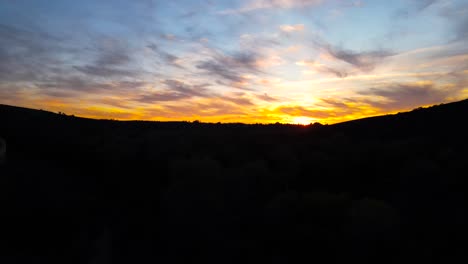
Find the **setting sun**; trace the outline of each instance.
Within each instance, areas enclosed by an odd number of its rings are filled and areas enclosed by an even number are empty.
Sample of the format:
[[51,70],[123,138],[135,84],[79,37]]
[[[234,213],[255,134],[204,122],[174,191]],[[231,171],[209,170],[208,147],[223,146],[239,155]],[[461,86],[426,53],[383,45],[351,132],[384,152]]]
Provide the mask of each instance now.
[[295,124],[304,125],[308,125],[312,123],[313,121],[313,119],[309,117],[301,116],[297,117],[296,117],[292,119],[292,123]]

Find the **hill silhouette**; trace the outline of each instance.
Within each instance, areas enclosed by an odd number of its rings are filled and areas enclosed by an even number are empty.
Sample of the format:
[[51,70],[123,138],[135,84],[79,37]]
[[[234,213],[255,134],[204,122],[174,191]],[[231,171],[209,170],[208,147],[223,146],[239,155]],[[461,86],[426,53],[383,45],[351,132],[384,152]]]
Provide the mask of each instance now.
[[218,124],[195,122],[162,122],[95,120],[12,106],[0,105],[0,136],[5,140],[6,154],[0,166],[0,201],[4,223],[0,228],[0,263],[165,263],[194,262],[217,263],[294,263],[303,261],[337,263],[356,261],[363,263],[412,263],[416,262],[449,263],[465,258],[466,223],[467,219],[466,184],[468,152],[466,116],[468,112],[468,100],[396,114],[362,119],[331,125],[314,124],[307,126],[272,124],[268,125]]

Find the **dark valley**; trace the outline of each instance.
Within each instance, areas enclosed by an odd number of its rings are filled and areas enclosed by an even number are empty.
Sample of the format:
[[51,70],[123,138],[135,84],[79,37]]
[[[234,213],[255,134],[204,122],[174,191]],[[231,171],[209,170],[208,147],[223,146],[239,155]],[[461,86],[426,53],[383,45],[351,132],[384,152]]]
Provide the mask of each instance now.
[[297,263],[302,262],[339,263],[355,261],[359,263],[453,263],[466,257],[467,221],[466,186],[468,151],[466,116],[468,112],[468,100],[395,114],[369,118],[331,125],[314,124],[307,126],[274,124],[266,125],[224,124],[193,122],[162,122],[95,120],[0,104],[0,135],[3,139],[0,169],[0,196],[2,224],[0,228],[0,263]]

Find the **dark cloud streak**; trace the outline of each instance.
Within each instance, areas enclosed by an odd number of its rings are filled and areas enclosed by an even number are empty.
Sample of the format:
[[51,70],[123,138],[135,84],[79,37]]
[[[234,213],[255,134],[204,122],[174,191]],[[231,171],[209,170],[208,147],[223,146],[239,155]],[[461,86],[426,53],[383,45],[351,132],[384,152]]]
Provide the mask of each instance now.
[[242,75],[247,74],[257,74],[261,73],[261,72],[257,63],[260,58],[261,58],[260,54],[252,52],[241,52],[233,55],[229,56],[219,54],[213,55],[210,59],[199,62],[196,66],[196,68],[203,70],[208,74],[216,76],[221,79],[220,82],[227,81],[233,83],[241,83],[247,81]]
[[133,75],[133,72],[126,70],[117,69],[112,67],[108,67],[103,65],[87,65],[83,66],[74,66],[75,69],[80,72],[87,75],[92,75],[102,77],[124,76],[129,76]]
[[327,46],[326,49],[330,55],[337,59],[347,63],[364,72],[369,72],[373,70],[377,64],[378,64],[385,58],[394,55],[394,54],[388,51],[383,50],[371,51],[359,52],[355,52],[348,50],[341,49],[336,47]]
[[349,75],[348,74],[345,70],[341,69],[336,69],[328,66],[322,65],[318,66],[317,65],[314,69],[317,71],[321,73],[326,73],[334,75],[339,78],[345,78]]
[[179,57],[176,56],[163,50],[157,45],[153,43],[146,46],[150,49],[157,55],[158,59],[162,60],[164,63],[169,65],[174,66],[178,68],[183,68],[183,66],[179,65],[177,62],[178,59],[179,61]]
[[[397,54],[388,50],[380,49],[381,50],[362,51],[358,52],[331,45],[331,44],[320,38],[312,39],[312,44],[337,61],[344,62],[348,67],[350,66],[360,72],[366,73],[371,72],[388,57],[393,56]],[[343,69],[336,66],[331,66],[322,64],[318,64],[313,68],[319,72],[332,74],[340,78],[346,78],[352,71]]]
[[132,61],[131,52],[124,42],[117,39],[109,38],[105,38],[102,44],[98,42],[97,45],[95,58],[92,63],[84,65],[76,65],[72,67],[82,73],[91,76],[104,77],[127,76],[131,76],[133,77],[138,75],[138,71],[129,67]]
[[433,83],[417,84],[393,83],[395,84],[389,84],[385,87],[373,88],[360,92],[361,95],[384,98],[384,101],[379,101],[361,100],[361,102],[366,102],[371,105],[387,111],[403,110],[418,106],[438,103],[446,101],[448,97],[455,95],[459,91],[461,87],[448,87],[442,88]]
[[73,97],[80,93],[91,93],[96,95],[117,94],[125,94],[129,91],[135,90],[146,84],[145,82],[137,81],[100,82],[98,82],[89,78],[85,78],[81,76],[54,76],[42,81],[35,82],[34,85],[45,95],[57,97]]
[[0,24],[0,82],[26,82],[30,80],[37,80],[48,74],[55,71],[54,66],[61,66],[62,62],[59,56],[68,50],[61,46],[62,43],[52,36],[41,32],[34,32],[7,25]]
[[276,102],[279,100],[270,96],[266,93],[263,94],[257,95],[256,96],[256,97],[264,101],[269,102]]
[[166,80],[162,82],[166,87],[166,89],[152,93],[143,95],[139,97],[136,101],[143,103],[153,103],[171,101],[177,101],[185,99],[189,99],[195,97],[210,97],[212,96],[205,87],[209,86],[207,84],[195,85],[189,85],[179,81],[175,80]]

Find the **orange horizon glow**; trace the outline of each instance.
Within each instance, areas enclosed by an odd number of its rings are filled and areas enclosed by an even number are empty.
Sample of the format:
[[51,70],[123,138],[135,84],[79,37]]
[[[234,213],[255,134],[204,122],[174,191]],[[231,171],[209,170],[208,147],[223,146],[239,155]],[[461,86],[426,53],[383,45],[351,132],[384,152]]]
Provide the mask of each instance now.
[[[437,104],[431,104],[423,105],[410,109],[395,110],[390,112],[380,112],[376,111],[371,114],[355,114],[342,117],[334,117],[323,119],[316,119],[304,116],[292,117],[292,118],[288,115],[270,115],[267,119],[259,117],[257,118],[251,118],[247,116],[236,117],[234,116],[227,116],[208,118],[201,116],[182,117],[178,118],[164,117],[147,117],[143,114],[121,112],[118,110],[114,112],[110,109],[97,108],[93,107],[86,109],[67,109],[67,107],[61,107],[60,104],[55,105],[48,108],[42,108],[33,104],[32,106],[20,105],[13,105],[13,106],[29,108],[37,110],[42,110],[57,113],[62,113],[71,116],[101,120],[130,121],[145,121],[168,122],[192,122],[196,121],[204,123],[219,123],[226,124],[231,123],[254,124],[273,124],[278,123],[282,124],[301,125],[305,126],[317,123],[329,125],[371,117],[398,114],[396,113],[408,112],[416,108],[427,108]],[[459,100],[468,99],[468,95],[467,97]],[[333,114],[333,109],[329,111]]]

